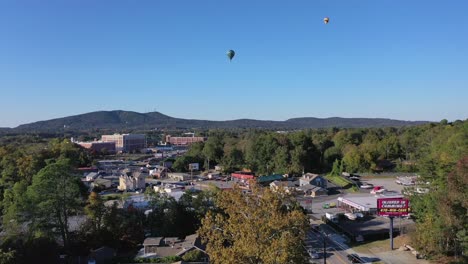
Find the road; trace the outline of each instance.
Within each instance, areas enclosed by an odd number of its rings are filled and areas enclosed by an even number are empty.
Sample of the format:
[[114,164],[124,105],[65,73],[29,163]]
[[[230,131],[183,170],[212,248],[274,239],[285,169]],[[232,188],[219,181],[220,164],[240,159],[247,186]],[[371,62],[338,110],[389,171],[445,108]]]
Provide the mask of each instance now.
[[324,247],[323,239],[325,238],[326,252],[326,264],[346,264],[350,263],[347,258],[347,252],[344,250],[348,249],[340,243],[335,241],[333,237],[329,237],[326,233],[314,231],[310,231],[307,233],[306,244],[307,249],[313,249],[319,253],[320,259],[314,259],[312,263],[324,263],[323,257]]

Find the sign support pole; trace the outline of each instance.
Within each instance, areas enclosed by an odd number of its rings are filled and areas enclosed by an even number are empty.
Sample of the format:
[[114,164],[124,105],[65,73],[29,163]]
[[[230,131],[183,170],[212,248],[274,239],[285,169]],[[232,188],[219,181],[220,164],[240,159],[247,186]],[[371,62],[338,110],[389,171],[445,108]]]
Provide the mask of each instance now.
[[323,260],[324,262],[322,263],[326,264],[326,254],[327,256],[326,247],[326,239],[324,234],[322,232],[323,244]]
[[394,217],[392,216],[388,217],[390,218],[390,232],[389,230],[390,234],[389,232],[390,238],[390,247],[392,251],[393,249],[393,245],[394,247],[393,240],[393,225],[394,221],[393,223]]

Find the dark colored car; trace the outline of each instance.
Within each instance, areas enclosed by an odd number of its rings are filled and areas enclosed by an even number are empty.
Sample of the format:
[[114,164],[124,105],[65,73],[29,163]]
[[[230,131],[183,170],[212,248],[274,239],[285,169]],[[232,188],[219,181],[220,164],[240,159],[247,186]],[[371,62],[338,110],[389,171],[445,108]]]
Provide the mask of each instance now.
[[353,263],[364,263],[360,257],[356,254],[351,254],[347,255],[348,260],[352,262]]

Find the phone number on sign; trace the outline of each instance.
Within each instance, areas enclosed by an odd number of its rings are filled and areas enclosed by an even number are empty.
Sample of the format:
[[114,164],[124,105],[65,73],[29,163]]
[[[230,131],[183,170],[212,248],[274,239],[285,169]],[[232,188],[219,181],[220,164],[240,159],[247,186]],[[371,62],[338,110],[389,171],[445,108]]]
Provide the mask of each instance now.
[[393,209],[382,208],[378,210],[381,212],[408,212],[408,209],[407,208]]

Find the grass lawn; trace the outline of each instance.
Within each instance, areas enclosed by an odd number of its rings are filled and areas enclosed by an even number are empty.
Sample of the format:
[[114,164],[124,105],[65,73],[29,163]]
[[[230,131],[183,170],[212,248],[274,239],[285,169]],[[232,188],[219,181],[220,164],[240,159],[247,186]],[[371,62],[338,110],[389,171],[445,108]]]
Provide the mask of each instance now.
[[348,186],[352,186],[355,184],[349,180],[346,179],[342,177],[338,176],[336,176],[328,175],[324,177],[329,180],[333,183],[343,188],[344,187]]

